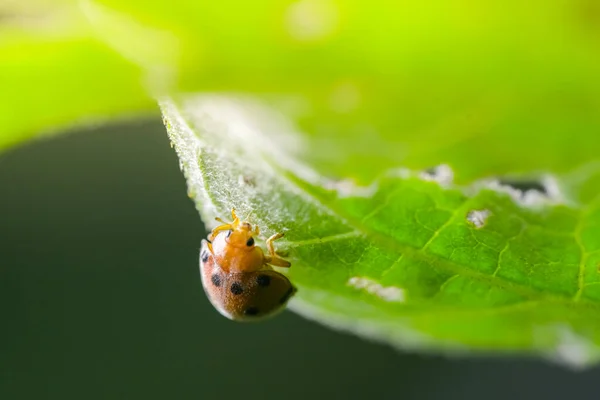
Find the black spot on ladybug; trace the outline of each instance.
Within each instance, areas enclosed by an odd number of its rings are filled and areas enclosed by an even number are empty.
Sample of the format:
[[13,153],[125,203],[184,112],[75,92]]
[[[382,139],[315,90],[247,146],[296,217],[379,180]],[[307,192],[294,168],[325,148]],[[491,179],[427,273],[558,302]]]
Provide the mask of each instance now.
[[271,280],[270,276],[264,274],[260,274],[257,278],[256,281],[258,285],[262,287],[266,287],[270,285],[271,281]]
[[207,262],[208,260],[209,255],[207,251],[205,249],[201,254],[201,258],[202,262]]
[[233,231],[232,230],[228,230],[226,236],[228,238],[229,238]]
[[214,274],[211,276],[211,280],[214,286],[219,287],[221,284],[221,278],[218,274]]
[[243,289],[242,285],[238,282],[235,282],[231,285],[230,290],[234,295],[238,295],[242,294],[244,290]]
[[251,316],[255,316],[259,314],[259,309],[256,307],[249,307],[244,311],[244,315]]
[[249,247],[253,246],[255,242],[253,238],[252,237],[247,241],[246,245]]
[[286,303],[295,291],[295,289],[294,287],[290,287],[286,292],[282,298],[280,299],[279,303],[282,304]]

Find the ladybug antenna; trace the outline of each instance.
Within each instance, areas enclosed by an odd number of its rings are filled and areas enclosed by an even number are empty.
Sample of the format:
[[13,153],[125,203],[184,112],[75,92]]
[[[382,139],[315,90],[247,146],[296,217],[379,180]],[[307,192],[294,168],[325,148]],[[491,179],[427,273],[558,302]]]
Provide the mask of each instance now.
[[232,208],[231,215],[232,213],[232,218],[233,220],[231,224],[234,228],[238,225],[239,225],[240,221],[238,216],[237,215],[235,211],[236,210]]

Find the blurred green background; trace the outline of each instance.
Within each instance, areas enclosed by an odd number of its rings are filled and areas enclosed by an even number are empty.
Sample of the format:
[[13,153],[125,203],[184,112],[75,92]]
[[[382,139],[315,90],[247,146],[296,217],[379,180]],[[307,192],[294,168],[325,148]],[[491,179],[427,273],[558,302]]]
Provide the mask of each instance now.
[[0,316],[0,399],[304,399],[308,398],[387,399],[504,399],[508,398],[597,399],[599,368],[578,373],[538,361],[518,359],[450,359],[440,356],[412,355],[331,331],[288,312],[263,324],[240,324],[228,321],[211,308],[201,288],[198,271],[198,249],[205,229],[186,193],[185,183],[159,118],[140,122],[105,126],[14,149],[0,156]]

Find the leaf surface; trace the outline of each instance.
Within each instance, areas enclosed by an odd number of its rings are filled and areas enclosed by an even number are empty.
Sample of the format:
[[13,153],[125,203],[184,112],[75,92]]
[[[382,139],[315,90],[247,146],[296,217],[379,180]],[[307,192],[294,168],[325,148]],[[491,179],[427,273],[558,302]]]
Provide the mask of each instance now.
[[[452,351],[516,352],[537,354],[572,365],[586,365],[597,361],[600,354],[600,195],[590,188],[600,177],[600,166],[592,163],[567,175],[546,176],[541,185],[546,191],[521,191],[490,180],[476,181],[466,186],[452,182],[452,170],[444,165],[433,171],[413,171],[402,168],[385,169],[369,186],[360,186],[349,180],[332,180],[310,161],[310,140],[286,116],[261,102],[246,97],[186,96],[161,102],[165,123],[187,179],[190,197],[194,200],[205,222],[217,216],[227,218],[232,207],[260,227],[265,238],[275,232],[285,232],[285,238],[277,247],[288,252],[293,265],[288,275],[300,290],[290,307],[299,313],[328,325],[405,348]],[[339,140],[336,150],[340,159],[352,145]]]

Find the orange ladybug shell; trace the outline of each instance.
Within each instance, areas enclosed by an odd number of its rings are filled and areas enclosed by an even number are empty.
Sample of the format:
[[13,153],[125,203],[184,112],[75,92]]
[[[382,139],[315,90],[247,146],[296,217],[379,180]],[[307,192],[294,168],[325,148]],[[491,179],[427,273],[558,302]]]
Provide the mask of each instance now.
[[296,291],[295,287],[291,283],[284,275],[271,269],[268,265],[263,269],[257,271],[247,272],[227,273],[216,263],[214,255],[209,251],[206,240],[203,240],[200,255],[200,269],[203,287],[212,305],[223,315],[231,319],[239,321],[255,321],[273,316],[284,309],[286,304]]

